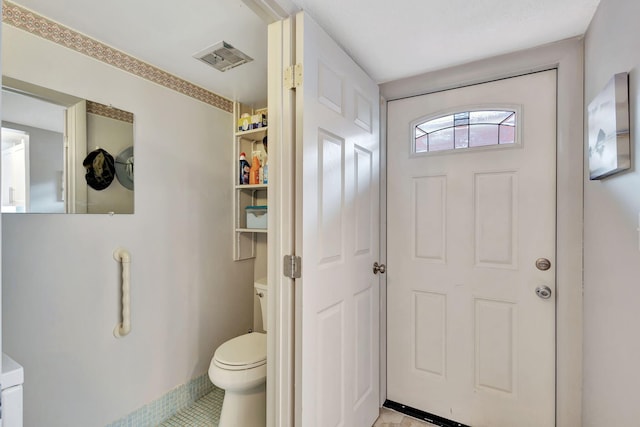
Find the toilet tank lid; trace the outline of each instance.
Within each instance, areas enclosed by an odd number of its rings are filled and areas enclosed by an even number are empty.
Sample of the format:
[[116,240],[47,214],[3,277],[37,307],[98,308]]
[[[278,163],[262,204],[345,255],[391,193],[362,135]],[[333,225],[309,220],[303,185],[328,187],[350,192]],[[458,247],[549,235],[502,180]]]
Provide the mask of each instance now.
[[3,390],[10,387],[23,384],[24,378],[23,367],[7,355],[3,353],[2,356],[2,374],[0,378],[1,386]]
[[266,289],[267,283],[267,279],[266,277],[262,277],[262,278],[255,279],[254,284],[258,286],[265,287]]
[[254,332],[236,337],[222,344],[215,352],[214,356],[215,360],[225,365],[238,366],[242,366],[251,365],[266,360],[266,334]]

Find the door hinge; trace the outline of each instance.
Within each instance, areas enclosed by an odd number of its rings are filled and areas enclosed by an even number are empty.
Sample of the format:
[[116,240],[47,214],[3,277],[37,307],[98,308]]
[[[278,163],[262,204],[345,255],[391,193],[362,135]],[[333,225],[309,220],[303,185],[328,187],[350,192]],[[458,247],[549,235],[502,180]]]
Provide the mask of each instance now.
[[293,90],[302,85],[303,79],[303,68],[302,64],[297,64],[287,67],[284,71],[284,85],[285,89]]
[[293,255],[285,255],[283,259],[283,268],[284,276],[290,278],[296,279],[301,277],[301,257]]

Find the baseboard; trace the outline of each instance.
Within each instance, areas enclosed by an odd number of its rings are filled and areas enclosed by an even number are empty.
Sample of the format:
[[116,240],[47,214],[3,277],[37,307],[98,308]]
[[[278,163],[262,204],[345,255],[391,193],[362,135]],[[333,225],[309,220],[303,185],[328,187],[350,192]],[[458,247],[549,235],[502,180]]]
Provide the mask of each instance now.
[[147,404],[122,418],[108,425],[107,427],[151,426],[158,425],[178,412],[213,390],[215,386],[210,381],[207,372],[185,384],[178,386],[160,398]]

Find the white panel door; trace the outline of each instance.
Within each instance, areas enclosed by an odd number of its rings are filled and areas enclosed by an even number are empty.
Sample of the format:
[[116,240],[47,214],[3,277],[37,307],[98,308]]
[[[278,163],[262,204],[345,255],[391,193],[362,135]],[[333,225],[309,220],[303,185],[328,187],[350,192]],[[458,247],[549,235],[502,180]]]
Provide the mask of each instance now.
[[379,279],[372,271],[372,265],[379,258],[379,88],[360,68],[308,15],[301,13],[296,16],[296,62],[303,67],[303,84],[296,89],[297,130],[297,171],[296,194],[297,208],[296,253],[302,256],[302,279],[296,282],[297,313],[296,320],[296,425],[308,427],[348,427],[371,426],[378,415],[379,393]]
[[[388,399],[451,420],[476,427],[550,427],[555,425],[555,236],[556,71],[544,72],[389,102],[388,107],[388,248],[387,268],[388,304]],[[457,111],[503,108],[516,110],[516,142],[511,144],[416,154],[411,145],[417,119],[428,116],[436,117]],[[542,299],[535,293],[538,286],[548,286],[553,293],[550,299]],[[551,260],[551,268],[545,271],[535,267],[538,257]]]

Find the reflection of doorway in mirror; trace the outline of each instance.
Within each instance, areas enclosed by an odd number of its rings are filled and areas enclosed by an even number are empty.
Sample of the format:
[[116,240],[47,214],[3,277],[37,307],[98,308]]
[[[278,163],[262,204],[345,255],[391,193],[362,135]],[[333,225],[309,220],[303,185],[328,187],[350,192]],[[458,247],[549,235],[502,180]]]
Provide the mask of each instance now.
[[109,105],[101,104],[2,75],[2,127],[22,131],[29,135],[29,146],[26,158],[30,167],[26,170],[28,182],[24,207],[10,207],[8,199],[17,200],[19,192],[15,186],[5,185],[8,181],[2,173],[3,182],[0,186],[1,197],[8,207],[2,211],[40,213],[103,213],[132,214],[134,210],[134,197],[133,174],[127,174],[124,185],[120,179],[112,181],[108,187],[98,191],[88,187],[86,176],[88,171],[82,163],[88,154],[97,148],[101,148],[115,157],[125,149],[129,149],[125,162],[129,162],[132,173],[134,144],[133,131],[134,114]]
[[29,212],[29,134],[23,131],[2,127],[1,132],[2,162],[2,212]]
[[[2,198],[7,203],[5,211],[35,213],[59,213],[64,212],[64,203],[61,199],[61,185],[59,173],[64,170],[64,106],[30,95],[24,91],[3,87],[2,94],[2,127],[19,133],[28,135],[28,148],[25,159],[29,169],[25,170],[27,186],[25,190],[25,200],[24,209],[10,208],[15,204],[7,202],[10,197],[19,192],[13,182],[3,182],[2,189]],[[12,179],[8,174],[3,174],[3,178]]]

